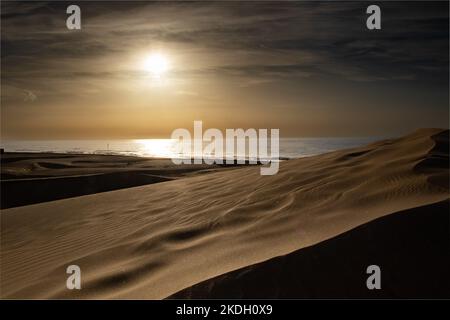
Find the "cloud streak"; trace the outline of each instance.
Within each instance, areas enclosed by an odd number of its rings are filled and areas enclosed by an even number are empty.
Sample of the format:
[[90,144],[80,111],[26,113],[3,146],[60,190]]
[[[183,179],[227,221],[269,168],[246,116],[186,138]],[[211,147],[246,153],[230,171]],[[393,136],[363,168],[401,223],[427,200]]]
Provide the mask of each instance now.
[[[365,27],[367,2],[357,2],[217,2],[80,2],[82,13],[82,31],[67,30],[65,24],[67,3],[57,2],[2,2],[2,15],[2,101],[8,110],[33,101],[33,106],[73,106],[112,105],[123,101],[128,105],[134,104],[153,110],[171,101],[162,97],[165,89],[154,90],[146,84],[146,75],[138,64],[146,52],[164,50],[174,64],[167,76],[173,87],[167,89],[169,96],[185,100],[189,105],[224,101],[219,107],[247,104],[249,113],[256,109],[257,104],[268,104],[261,113],[272,119],[270,104],[298,110],[314,109],[317,104],[329,113],[322,117],[338,119],[337,113],[343,110],[353,115],[358,113],[356,106],[373,100],[386,109],[393,104],[392,99],[407,100],[417,112],[420,101],[433,102],[430,119],[442,118],[448,101],[443,93],[448,92],[448,2],[421,3],[408,2],[406,10],[404,3],[382,2],[382,30],[370,31]],[[326,90],[336,92],[331,102],[321,93]],[[193,108],[192,116],[205,115],[206,111]]]

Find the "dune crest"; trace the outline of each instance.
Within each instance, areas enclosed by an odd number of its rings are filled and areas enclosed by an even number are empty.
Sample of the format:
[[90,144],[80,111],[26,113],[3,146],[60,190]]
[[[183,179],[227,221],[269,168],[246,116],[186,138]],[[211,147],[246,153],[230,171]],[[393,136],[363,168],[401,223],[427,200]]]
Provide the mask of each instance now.
[[[282,162],[278,174],[273,176],[260,176],[258,167],[246,167],[143,186],[3,210],[1,214],[2,231],[1,240],[1,296],[9,298],[165,298],[181,290],[205,280],[322,242],[368,222],[392,213],[442,201],[449,198],[448,179],[448,130],[434,129],[422,129],[402,138],[381,141],[367,146]],[[70,291],[65,288],[67,265],[78,264],[82,271],[82,289]]]

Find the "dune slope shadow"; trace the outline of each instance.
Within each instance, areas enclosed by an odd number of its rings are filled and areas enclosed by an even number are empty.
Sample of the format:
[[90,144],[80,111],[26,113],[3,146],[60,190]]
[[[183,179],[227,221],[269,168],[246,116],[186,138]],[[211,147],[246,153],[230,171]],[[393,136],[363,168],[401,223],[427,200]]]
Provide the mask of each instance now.
[[159,176],[145,174],[140,172],[113,172],[111,173],[71,176],[40,178],[5,180],[1,180],[1,207],[2,209],[61,199],[126,188],[166,181],[171,179]]
[[[449,200],[404,211],[377,219],[333,238],[295,252],[233,271],[202,282],[176,293],[168,298],[356,298],[450,298],[450,239]],[[381,290],[368,290],[365,282],[369,276],[366,272],[368,265],[378,265],[381,270]]]

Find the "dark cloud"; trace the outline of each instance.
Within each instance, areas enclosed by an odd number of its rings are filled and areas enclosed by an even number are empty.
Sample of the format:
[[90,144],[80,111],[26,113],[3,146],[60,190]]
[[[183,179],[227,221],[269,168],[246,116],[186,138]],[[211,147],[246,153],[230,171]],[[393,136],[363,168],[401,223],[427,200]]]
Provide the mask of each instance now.
[[[150,48],[166,48],[185,60],[171,71],[174,76],[183,79],[236,79],[241,87],[274,84],[273,90],[279,90],[275,83],[282,83],[288,92],[292,92],[294,87],[313,83],[331,82],[336,89],[343,83],[351,82],[360,85],[371,84],[370,89],[389,87],[389,90],[406,93],[418,88],[432,100],[440,116],[448,105],[448,99],[442,92],[448,92],[449,53],[448,46],[449,31],[448,2],[382,2],[382,30],[367,31],[365,10],[369,2],[303,2],[234,1],[200,2],[134,2],[120,1],[78,2],[82,10],[82,31],[67,30],[65,26],[66,8],[71,2],[36,2],[2,2],[1,32],[2,36],[2,86],[8,88],[2,97],[3,101],[22,101],[24,89],[34,93],[41,103],[49,99],[63,99],[110,86],[112,81],[131,81],[142,73],[123,62],[132,54]],[[177,92],[196,92],[201,90],[177,90]],[[287,96],[286,100],[290,102],[295,98]]]
[[[131,50],[152,42],[180,44],[201,50],[221,50],[223,54],[232,54],[234,50],[240,54],[254,52],[266,60],[267,67],[252,66],[251,59],[233,66],[224,65],[222,69],[242,68],[242,73],[248,75],[253,68],[258,76],[267,71],[269,76],[274,73],[295,73],[300,69],[316,75],[334,73],[346,77],[358,68],[362,78],[387,79],[414,75],[415,79],[426,78],[444,79],[448,62],[448,17],[445,13],[447,3],[434,3],[427,6],[412,4],[406,11],[397,4],[383,3],[383,30],[372,32],[365,28],[365,3],[275,3],[263,2],[256,5],[248,2],[238,3],[172,3],[168,4],[139,2],[133,3],[82,3],[83,32],[71,32],[65,29],[65,3],[52,3],[2,4],[2,58],[10,64],[28,57],[42,61],[41,66],[51,59],[86,59]],[[288,55],[292,57],[297,53],[300,58],[304,54],[317,57],[317,61],[302,65],[291,63],[281,64],[277,61]],[[39,66],[25,64],[23,75]],[[76,68],[74,61],[69,61]]]

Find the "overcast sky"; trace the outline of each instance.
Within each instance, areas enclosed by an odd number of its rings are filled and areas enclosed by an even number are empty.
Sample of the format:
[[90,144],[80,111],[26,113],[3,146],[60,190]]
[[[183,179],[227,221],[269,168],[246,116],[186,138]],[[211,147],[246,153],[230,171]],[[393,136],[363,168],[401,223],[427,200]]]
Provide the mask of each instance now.
[[[280,136],[343,136],[400,135],[421,127],[448,127],[449,61],[448,41],[449,33],[448,2],[381,2],[382,29],[373,31],[366,29],[367,2],[281,2],[152,3],[148,2],[76,2],[81,6],[82,30],[66,29],[66,7],[73,2],[2,2],[1,54],[2,100],[1,119],[3,139],[168,138],[173,130],[180,127],[191,128],[194,120],[203,120],[205,128],[280,128]],[[145,67],[145,61],[155,53],[165,58],[169,66],[167,71],[155,78]]]

